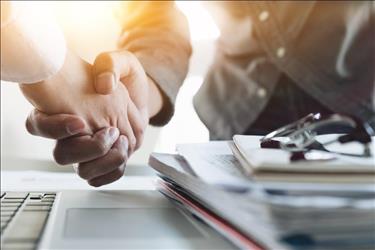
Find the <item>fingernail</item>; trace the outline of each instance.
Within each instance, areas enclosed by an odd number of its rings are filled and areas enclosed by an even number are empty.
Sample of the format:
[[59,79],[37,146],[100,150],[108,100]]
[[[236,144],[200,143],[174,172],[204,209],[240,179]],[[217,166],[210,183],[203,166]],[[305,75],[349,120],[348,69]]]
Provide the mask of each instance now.
[[74,135],[82,131],[83,130],[85,125],[81,122],[75,121],[68,123],[66,127],[67,130],[69,134]]
[[99,74],[96,79],[96,85],[97,91],[99,91],[101,93],[107,93],[114,89],[115,83],[115,77],[113,73],[111,72],[105,72],[100,74]]
[[110,137],[110,138],[114,140],[118,138],[119,134],[119,132],[117,128],[115,128],[113,127],[109,129],[108,133]]

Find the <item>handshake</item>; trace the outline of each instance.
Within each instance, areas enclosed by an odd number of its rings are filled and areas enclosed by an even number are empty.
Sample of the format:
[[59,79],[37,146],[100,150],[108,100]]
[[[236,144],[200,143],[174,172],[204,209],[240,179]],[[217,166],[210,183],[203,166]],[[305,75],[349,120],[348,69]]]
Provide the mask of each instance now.
[[120,178],[123,174],[128,157],[142,145],[143,134],[150,118],[160,111],[162,104],[162,98],[158,88],[152,80],[148,78],[142,66],[135,56],[127,51],[116,51],[98,55],[93,65],[88,64],[72,52],[68,52],[62,69],[54,76],[41,82],[33,84],[19,84],[23,93],[36,109],[29,116],[26,123],[27,129],[31,134],[57,140],[54,152],[54,157],[57,163],[64,165],[78,163],[77,173],[91,185],[96,187],[110,183]]

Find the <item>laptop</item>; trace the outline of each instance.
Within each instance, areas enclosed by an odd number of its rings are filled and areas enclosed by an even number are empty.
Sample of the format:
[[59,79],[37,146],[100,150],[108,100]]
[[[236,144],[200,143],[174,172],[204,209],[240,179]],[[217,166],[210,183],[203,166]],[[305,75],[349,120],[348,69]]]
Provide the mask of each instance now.
[[156,190],[97,191],[81,191],[43,192],[1,192],[1,250],[14,249],[232,249],[236,247],[204,223],[182,211]]

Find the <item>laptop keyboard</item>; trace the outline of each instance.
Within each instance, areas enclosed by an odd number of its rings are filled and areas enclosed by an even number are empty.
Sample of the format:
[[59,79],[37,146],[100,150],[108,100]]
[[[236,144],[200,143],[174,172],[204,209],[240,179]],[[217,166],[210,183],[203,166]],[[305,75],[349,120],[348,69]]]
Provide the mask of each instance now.
[[55,199],[57,193],[15,192],[1,192],[1,250],[14,249],[34,249],[36,248],[46,222]]

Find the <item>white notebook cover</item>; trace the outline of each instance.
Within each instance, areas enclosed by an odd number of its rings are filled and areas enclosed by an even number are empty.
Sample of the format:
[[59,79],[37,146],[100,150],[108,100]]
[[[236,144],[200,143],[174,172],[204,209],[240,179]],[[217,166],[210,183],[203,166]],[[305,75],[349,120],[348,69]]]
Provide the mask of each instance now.
[[[375,161],[374,157],[363,158],[357,157],[339,156],[335,155],[337,159],[325,161],[302,161],[290,162],[290,153],[280,149],[268,149],[260,148],[260,136],[235,135],[232,140],[242,157],[241,164],[247,163],[246,169],[248,168],[255,172],[261,172],[265,171],[276,172],[300,172],[307,173],[311,172],[315,173],[319,172],[326,173],[375,173]],[[372,152],[374,152],[375,144],[373,140],[372,148]]]

